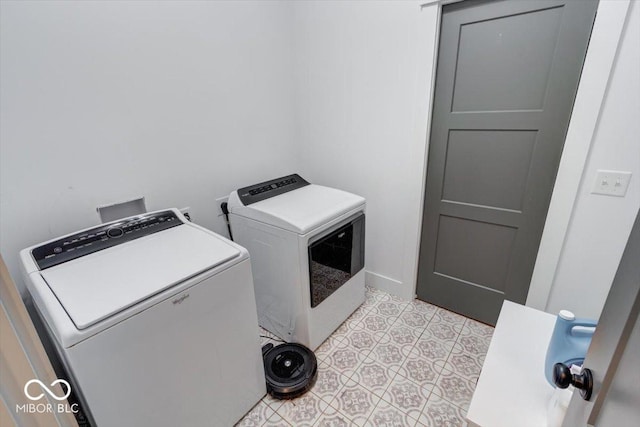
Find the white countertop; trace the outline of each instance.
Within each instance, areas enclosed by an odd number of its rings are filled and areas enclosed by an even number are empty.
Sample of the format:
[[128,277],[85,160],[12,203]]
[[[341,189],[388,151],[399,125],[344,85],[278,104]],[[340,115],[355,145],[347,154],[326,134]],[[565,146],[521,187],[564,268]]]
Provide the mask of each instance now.
[[467,420],[470,426],[482,427],[547,426],[547,405],[555,389],[545,380],[544,365],[547,347],[554,328],[556,316],[528,307],[508,301],[504,301],[486,357],[467,415]]

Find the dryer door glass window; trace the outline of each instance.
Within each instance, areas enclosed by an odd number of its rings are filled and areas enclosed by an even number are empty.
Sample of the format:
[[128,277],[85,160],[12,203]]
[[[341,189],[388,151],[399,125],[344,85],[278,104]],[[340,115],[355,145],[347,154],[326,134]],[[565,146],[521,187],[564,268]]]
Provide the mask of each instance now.
[[309,255],[309,271],[311,307],[315,307],[343,285],[354,275],[364,268],[365,217],[363,213],[358,216],[310,243],[308,251]]

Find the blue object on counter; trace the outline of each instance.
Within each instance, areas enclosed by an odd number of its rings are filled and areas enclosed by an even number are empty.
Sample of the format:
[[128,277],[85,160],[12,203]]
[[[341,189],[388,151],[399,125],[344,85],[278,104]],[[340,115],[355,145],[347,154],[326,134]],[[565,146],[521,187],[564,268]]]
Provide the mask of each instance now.
[[572,364],[581,365],[585,357],[597,324],[596,320],[584,319],[576,319],[572,312],[565,310],[561,310],[557,317],[552,336],[548,348],[545,361],[545,377],[550,384],[555,387],[553,380],[553,368],[555,363],[562,363],[570,367]]

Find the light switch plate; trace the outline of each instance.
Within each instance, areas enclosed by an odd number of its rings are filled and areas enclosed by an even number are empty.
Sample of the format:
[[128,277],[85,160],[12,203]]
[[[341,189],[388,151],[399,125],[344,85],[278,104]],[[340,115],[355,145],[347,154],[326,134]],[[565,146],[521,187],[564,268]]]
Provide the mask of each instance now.
[[625,196],[632,174],[631,172],[621,171],[598,170],[596,174],[596,179],[593,186],[592,193],[621,197]]

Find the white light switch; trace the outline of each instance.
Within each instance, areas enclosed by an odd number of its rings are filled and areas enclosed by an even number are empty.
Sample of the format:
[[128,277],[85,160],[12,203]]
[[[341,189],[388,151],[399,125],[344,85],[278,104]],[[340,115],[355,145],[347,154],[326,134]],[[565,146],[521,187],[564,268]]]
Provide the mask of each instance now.
[[625,196],[632,173],[623,171],[597,170],[596,179],[592,191],[595,194],[601,194],[621,197]]

